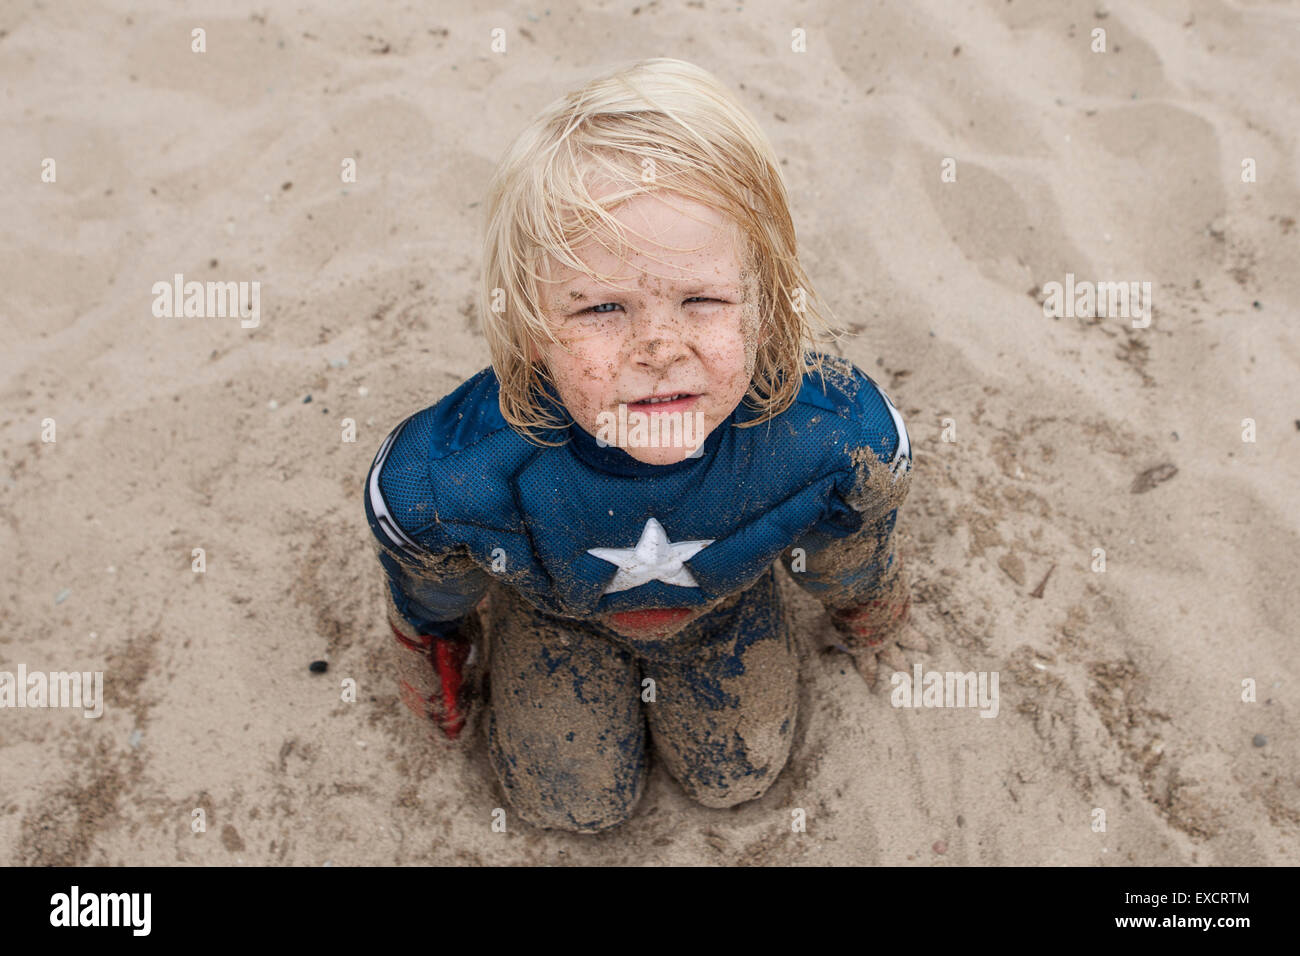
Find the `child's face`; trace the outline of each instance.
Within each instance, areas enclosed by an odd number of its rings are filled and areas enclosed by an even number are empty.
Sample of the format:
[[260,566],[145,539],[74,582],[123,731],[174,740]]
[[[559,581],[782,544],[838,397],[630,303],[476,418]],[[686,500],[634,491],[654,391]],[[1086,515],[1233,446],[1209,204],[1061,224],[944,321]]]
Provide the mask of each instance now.
[[[574,250],[591,271],[617,277],[616,286],[605,286],[550,259],[541,293],[545,315],[554,335],[568,350],[546,342],[540,357],[550,371],[564,405],[580,427],[602,439],[601,423],[617,422],[620,404],[626,404],[630,430],[636,413],[678,413],[701,425],[700,441],[728,418],[748,390],[758,346],[758,297],[755,276],[746,272],[722,213],[673,193],[641,195],[620,205],[612,214],[627,228],[630,248],[624,261],[592,239]],[[663,436],[682,434],[662,427],[658,448],[614,435],[607,438],[637,460],[651,464],[670,464],[684,459],[696,445],[663,447]],[[667,403],[645,404],[643,399],[682,394],[690,397]]]

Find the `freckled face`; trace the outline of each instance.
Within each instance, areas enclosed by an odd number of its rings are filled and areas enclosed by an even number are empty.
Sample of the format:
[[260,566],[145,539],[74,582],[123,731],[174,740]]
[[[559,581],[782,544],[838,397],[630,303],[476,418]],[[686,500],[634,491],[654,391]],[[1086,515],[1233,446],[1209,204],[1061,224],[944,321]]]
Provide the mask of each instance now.
[[[593,272],[617,279],[607,286],[550,259],[545,262],[541,295],[546,319],[564,349],[547,342],[541,354],[563,402],[577,424],[594,436],[600,431],[600,415],[608,411],[616,420],[621,402],[631,413],[680,412],[683,416],[701,413],[705,436],[728,418],[746,394],[754,368],[758,339],[757,278],[745,272],[724,215],[674,192],[640,195],[620,205],[612,214],[629,232],[625,260],[592,239],[574,249],[580,259]],[[630,456],[648,464],[670,464],[686,458],[690,447],[643,447],[621,445]],[[669,403],[644,403],[645,398],[687,395]]]

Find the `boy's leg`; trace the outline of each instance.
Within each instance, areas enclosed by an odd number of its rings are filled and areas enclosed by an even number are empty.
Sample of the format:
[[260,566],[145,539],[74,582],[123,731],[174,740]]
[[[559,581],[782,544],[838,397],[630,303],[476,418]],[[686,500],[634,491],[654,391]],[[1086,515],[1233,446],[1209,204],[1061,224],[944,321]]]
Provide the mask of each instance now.
[[708,807],[727,807],[761,796],[775,780],[789,757],[797,705],[798,662],[788,618],[771,568],[734,605],[701,617],[683,632],[681,650],[670,659],[642,659],[642,674],[655,680],[655,701],[644,705],[656,752],[690,796]]
[[595,634],[538,612],[505,587],[493,594],[488,735],[490,757],[512,808],[530,825],[591,833],[620,824],[630,816],[642,791],[646,770],[644,718],[641,713],[637,669],[632,655]]

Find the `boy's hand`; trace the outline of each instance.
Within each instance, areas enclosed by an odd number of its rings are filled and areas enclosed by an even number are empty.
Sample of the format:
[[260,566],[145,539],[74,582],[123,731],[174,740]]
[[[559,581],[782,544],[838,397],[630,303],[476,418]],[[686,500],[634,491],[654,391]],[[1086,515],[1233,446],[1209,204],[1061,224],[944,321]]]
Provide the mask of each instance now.
[[903,649],[928,652],[928,642],[918,633],[906,626],[910,605],[910,596],[905,591],[900,599],[881,598],[859,605],[830,612],[832,623],[843,639],[842,649],[847,650],[854,659],[855,667],[873,690],[879,677],[897,671],[909,671],[909,665]]
[[433,721],[449,740],[456,740],[467,722],[477,698],[480,669],[478,657],[478,612],[471,612],[459,632],[452,636],[443,638],[425,634],[410,635],[390,621],[398,645],[400,694],[403,702],[416,715]]

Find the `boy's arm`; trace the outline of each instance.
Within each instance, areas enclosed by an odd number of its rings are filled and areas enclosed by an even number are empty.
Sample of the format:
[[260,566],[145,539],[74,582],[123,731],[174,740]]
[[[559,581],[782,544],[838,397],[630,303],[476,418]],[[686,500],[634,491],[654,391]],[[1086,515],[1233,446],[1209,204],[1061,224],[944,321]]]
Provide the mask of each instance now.
[[[897,548],[896,526],[898,511],[908,493],[912,476],[910,446],[902,419],[887,397],[872,385],[859,410],[869,442],[852,451],[852,473],[832,491],[839,518],[830,524],[842,526],[845,516],[855,513],[862,519],[859,528],[845,536],[834,536],[824,524],[814,528],[782,554],[782,561],[796,583],[816,596],[826,607],[842,647],[850,652],[868,684],[874,684],[878,658],[901,670],[907,665],[894,646],[910,608],[910,591]],[[902,637],[905,646],[926,651],[925,641],[915,634]]]
[[[417,458],[399,447],[395,461],[389,459],[405,425],[404,421],[383,444],[367,478],[365,500],[367,519],[376,542],[377,555],[386,577],[387,617],[394,644],[402,701],[416,714],[434,720],[446,736],[455,740],[466,721],[474,690],[480,621],[475,611],[491,580],[462,549],[440,548],[435,535],[424,535],[429,545],[420,543],[400,524],[383,491],[384,467],[406,470],[408,479]],[[403,491],[415,487],[426,497],[417,504],[432,511],[432,493],[418,481],[403,483]]]
[[392,637],[402,702],[417,715],[434,720],[448,738],[455,739],[466,722],[475,689],[481,631],[476,608],[491,579],[465,555],[450,554],[435,562],[427,555],[405,555],[380,543],[377,553],[387,579],[387,619]]

